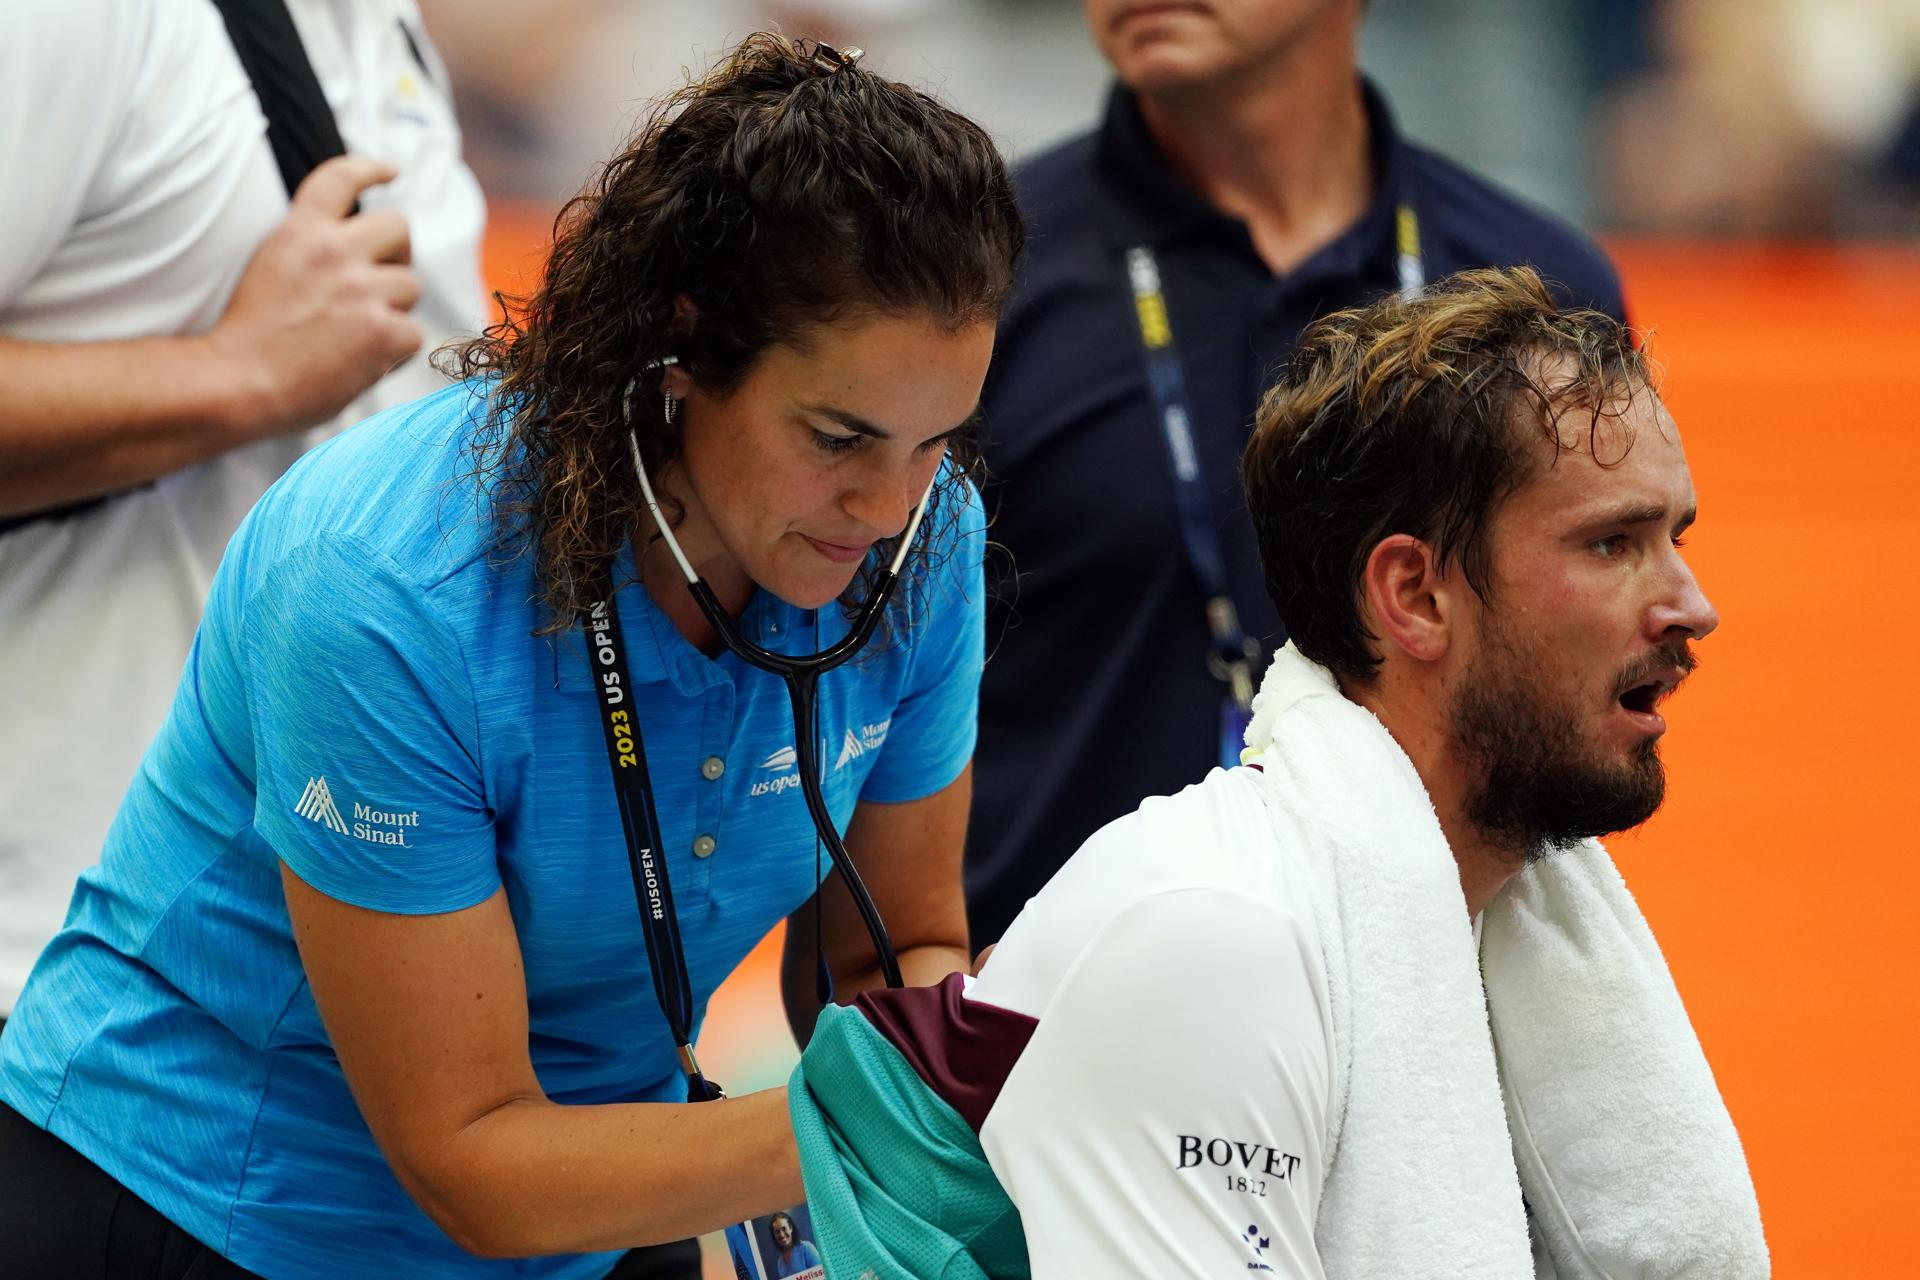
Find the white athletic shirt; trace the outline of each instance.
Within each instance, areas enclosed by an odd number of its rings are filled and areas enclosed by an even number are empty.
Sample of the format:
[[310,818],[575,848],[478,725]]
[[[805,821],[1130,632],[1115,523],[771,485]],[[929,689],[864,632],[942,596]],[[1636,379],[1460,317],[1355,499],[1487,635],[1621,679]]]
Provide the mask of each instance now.
[[[287,202],[257,101],[211,0],[22,0],[0,6],[0,335],[22,340],[78,342],[196,333],[214,325],[258,244],[283,218]],[[36,523],[0,537],[0,1015],[11,1008],[34,958],[62,920],[77,874],[95,860],[124,790],[171,703],[213,571],[233,530],[266,486],[322,434],[439,385],[421,355],[397,369],[323,431],[260,443],[174,474],[72,519]],[[288,0],[290,9],[349,150],[394,162],[401,176],[362,197],[362,208],[399,207],[409,220],[427,350],[484,318],[477,258],[485,204],[461,157],[445,72],[427,41],[413,0]]]
[[1083,1280],[1090,1276],[1218,1276],[1243,1272],[1320,1280],[1313,1232],[1326,1165],[1333,1059],[1325,967],[1303,863],[1276,846],[1256,770],[1216,771],[1172,797],[1153,799],[1095,834],[1018,917],[965,997],[1031,1018],[1036,1023],[979,1128],[980,1143],[997,1179],[1020,1211],[1034,1280]]

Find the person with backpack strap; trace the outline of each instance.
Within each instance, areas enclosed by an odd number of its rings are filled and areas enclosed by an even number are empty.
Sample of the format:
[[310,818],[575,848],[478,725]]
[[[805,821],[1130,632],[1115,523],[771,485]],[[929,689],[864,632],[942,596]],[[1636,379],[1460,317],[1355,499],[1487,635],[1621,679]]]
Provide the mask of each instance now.
[[351,421],[440,384],[417,351],[478,327],[485,313],[477,260],[485,204],[465,165],[445,77],[411,0],[359,4],[77,0],[56,5],[8,5],[0,18],[0,358],[0,1019],[8,1016],[35,959],[63,921],[78,873],[95,860],[119,802],[170,705],[211,578],[228,539],[256,498],[309,446]]

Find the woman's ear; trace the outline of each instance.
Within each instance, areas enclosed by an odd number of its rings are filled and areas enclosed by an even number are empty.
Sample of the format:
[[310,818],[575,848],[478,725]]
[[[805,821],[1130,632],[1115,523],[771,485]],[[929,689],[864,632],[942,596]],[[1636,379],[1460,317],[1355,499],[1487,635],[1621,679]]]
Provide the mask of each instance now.
[[676,362],[662,365],[660,371],[658,391],[677,400],[685,399],[693,388],[693,379],[681,365]]
[[699,316],[698,307],[688,295],[681,293],[674,297],[674,317],[668,328],[669,337],[677,343],[682,342],[692,335]]
[[[686,294],[677,294],[674,301],[674,317],[668,328],[668,339],[674,347],[682,346],[693,333],[698,315],[698,308]],[[663,366],[658,390],[677,399],[683,399],[693,390],[693,380],[682,364],[670,361]]]
[[1443,658],[1453,638],[1457,587],[1452,574],[1442,573],[1432,548],[1425,542],[1408,534],[1396,534],[1377,543],[1364,566],[1361,588],[1369,628],[1388,651],[1388,659],[1395,650],[1423,664]]

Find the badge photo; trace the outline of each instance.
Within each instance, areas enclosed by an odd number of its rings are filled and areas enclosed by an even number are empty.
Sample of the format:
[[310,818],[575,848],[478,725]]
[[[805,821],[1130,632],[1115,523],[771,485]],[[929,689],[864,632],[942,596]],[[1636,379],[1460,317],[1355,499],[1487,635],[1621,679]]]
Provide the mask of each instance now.
[[811,1216],[804,1202],[788,1209],[730,1227],[724,1232],[730,1267],[736,1280],[824,1280],[826,1274],[812,1238]]

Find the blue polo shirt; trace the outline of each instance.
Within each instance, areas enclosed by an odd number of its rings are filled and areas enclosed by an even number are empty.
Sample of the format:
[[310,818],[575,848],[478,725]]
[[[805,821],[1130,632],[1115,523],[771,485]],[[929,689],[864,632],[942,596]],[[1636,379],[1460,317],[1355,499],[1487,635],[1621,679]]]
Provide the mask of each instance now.
[[[278,863],[332,897],[370,909],[404,914],[459,911],[505,888],[525,966],[532,1060],[546,1094],[563,1104],[685,1100],[672,1043],[654,997],[582,635],[545,637],[530,558],[501,556],[468,448],[482,400],[478,384],[462,384],[383,414],[308,455],[265,496],[228,547],[171,713],[122,805],[99,864],[80,880],[66,925],[41,958],[0,1044],[0,1098],[72,1145],[184,1229],[246,1268],[271,1276],[601,1276],[613,1255],[492,1262],[464,1255],[412,1202],[387,1167],[350,1095],[291,939]],[[777,678],[693,649],[636,585],[617,596],[697,1009],[753,945],[816,888],[815,836],[798,786],[788,697]],[[826,800],[843,830],[858,801],[913,801],[951,784],[972,755],[982,630],[982,521],[972,496],[957,519],[928,516],[942,552],[934,568],[903,581],[886,641],[823,679],[818,698]],[[744,633],[770,648],[812,652],[846,633],[842,610],[800,611],[761,591],[740,619]]]
[[1472,267],[1533,264],[1568,301],[1622,315],[1620,282],[1603,253],[1580,233],[1400,135],[1383,98],[1366,87],[1375,196],[1356,223],[1291,271],[1277,276],[1258,255],[1246,226],[1186,187],[1151,140],[1134,94],[1115,89],[1102,127],[1023,163],[1015,178],[1030,234],[1021,280],[1003,318],[983,400],[989,481],[984,499],[1014,572],[989,585],[988,640],[966,882],[974,947],[996,940],[1022,906],[1090,835],[1149,796],[1171,794],[1202,777],[1219,759],[1221,684],[1209,671],[1205,596],[1185,554],[1166,444],[1147,381],[1124,254],[1135,244],[1154,248],[1190,403],[1193,449],[1211,496],[1232,595],[1245,628],[1271,655],[1285,634],[1267,594],[1236,471],[1260,396],[1302,330],[1317,317],[1387,295],[1400,285],[1396,216],[1403,203],[1415,212],[1426,280]]

